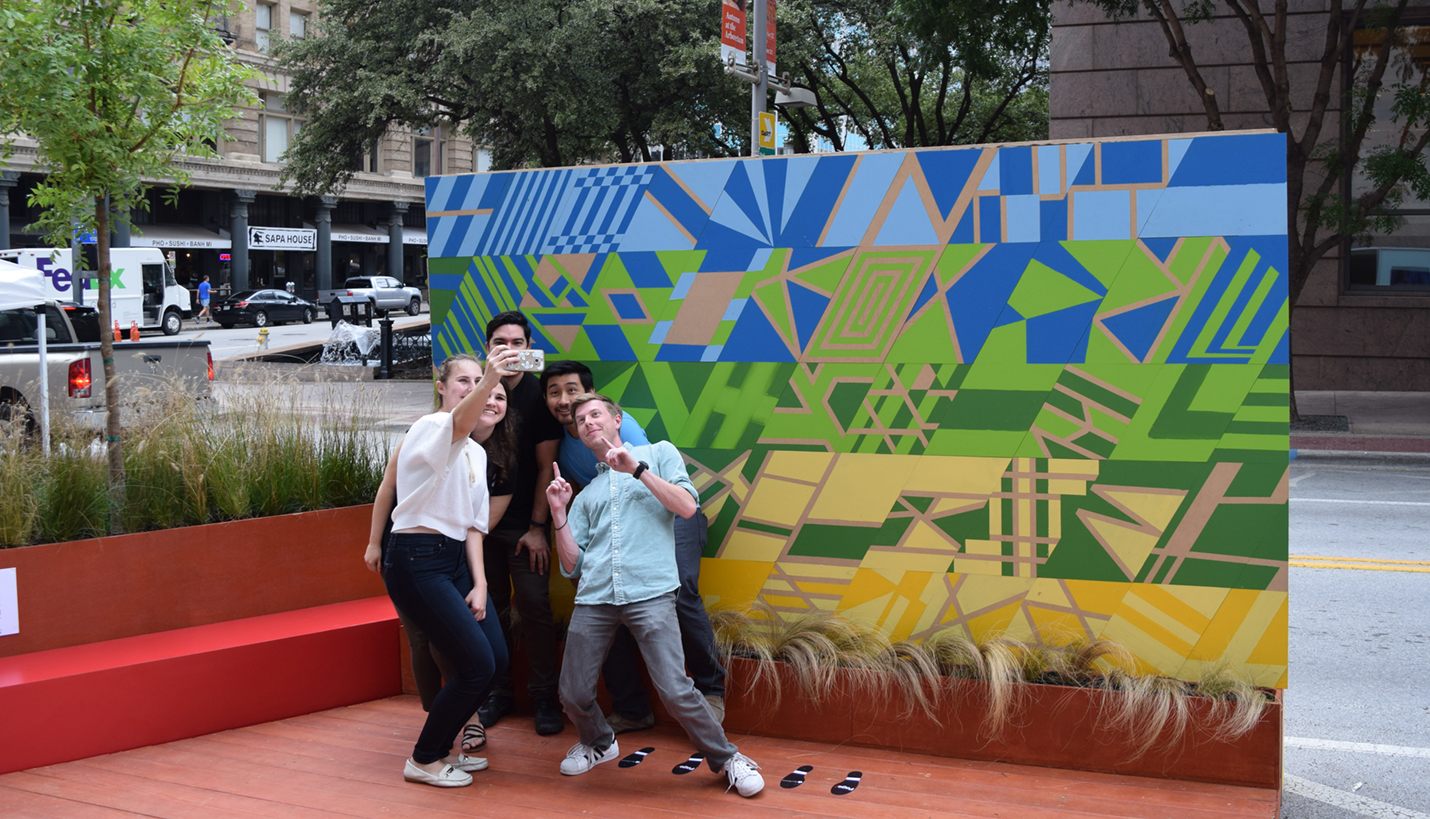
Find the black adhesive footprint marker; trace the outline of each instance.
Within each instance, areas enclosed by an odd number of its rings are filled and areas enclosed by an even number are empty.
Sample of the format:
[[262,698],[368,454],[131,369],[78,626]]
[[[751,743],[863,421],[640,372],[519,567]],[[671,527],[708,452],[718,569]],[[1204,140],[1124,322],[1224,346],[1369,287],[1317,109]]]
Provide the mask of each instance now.
[[854,791],[858,786],[862,777],[862,772],[858,771],[851,771],[843,781],[834,785],[831,789],[831,793],[835,795],[846,795]]
[[795,788],[801,785],[805,782],[806,775],[813,770],[813,766],[805,765],[798,768],[794,771],[784,777],[780,782],[781,787],[787,789]]
[[681,775],[687,774],[698,769],[701,763],[704,759],[704,755],[698,752],[691,755],[689,759],[677,765],[672,770],[672,774]]
[[621,759],[617,766],[621,768],[628,768],[633,767],[641,763],[646,756],[656,749],[653,747],[647,747],[632,753]]

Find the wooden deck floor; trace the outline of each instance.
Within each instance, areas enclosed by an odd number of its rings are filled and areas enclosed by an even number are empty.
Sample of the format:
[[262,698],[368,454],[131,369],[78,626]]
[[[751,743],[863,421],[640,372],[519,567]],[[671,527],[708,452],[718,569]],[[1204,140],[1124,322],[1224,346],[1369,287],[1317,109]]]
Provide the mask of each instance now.
[[[290,817],[296,819],[351,817],[417,817],[722,816],[944,817],[1273,817],[1275,793],[1263,790],[964,761],[856,747],[838,747],[762,737],[731,737],[763,767],[766,790],[750,801],[726,791],[726,780],[703,768],[686,776],[673,776],[672,768],[687,758],[692,748],[682,733],[665,727],[620,737],[622,755],[653,746],[641,765],[624,769],[608,763],[581,777],[561,777],[557,765],[575,739],[574,728],[552,738],[534,735],[530,719],[508,718],[490,732],[490,768],[469,788],[445,790],[403,782],[399,771],[424,718],[415,697],[404,696],[122,753],[0,776],[0,817],[74,817],[78,819]],[[781,789],[780,778],[804,765],[814,766],[803,786]],[[858,788],[845,796],[830,793],[852,771],[863,772]]]

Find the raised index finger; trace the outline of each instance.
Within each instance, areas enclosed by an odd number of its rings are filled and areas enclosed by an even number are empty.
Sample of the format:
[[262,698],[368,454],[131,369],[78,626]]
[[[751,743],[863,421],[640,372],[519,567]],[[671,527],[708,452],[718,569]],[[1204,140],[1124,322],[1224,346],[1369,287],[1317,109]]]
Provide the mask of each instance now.
[[559,464],[557,462],[553,462],[554,476],[554,480],[561,480],[561,476],[559,468]]

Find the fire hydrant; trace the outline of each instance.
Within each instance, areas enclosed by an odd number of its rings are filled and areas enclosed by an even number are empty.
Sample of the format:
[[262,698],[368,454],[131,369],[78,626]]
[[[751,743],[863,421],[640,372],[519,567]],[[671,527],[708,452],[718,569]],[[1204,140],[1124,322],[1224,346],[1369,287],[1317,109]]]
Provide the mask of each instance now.
[[268,349],[269,339],[269,330],[265,327],[259,329],[258,344],[259,349]]
[[136,342],[140,340],[140,332],[136,321],[131,321],[131,325],[129,331],[129,341]]

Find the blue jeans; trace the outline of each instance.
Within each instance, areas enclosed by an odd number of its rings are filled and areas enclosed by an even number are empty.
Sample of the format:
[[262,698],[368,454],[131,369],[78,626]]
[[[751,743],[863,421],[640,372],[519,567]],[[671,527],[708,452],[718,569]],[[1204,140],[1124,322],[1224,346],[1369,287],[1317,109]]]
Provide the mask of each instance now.
[[466,560],[465,543],[439,534],[392,534],[385,552],[383,579],[394,605],[424,633],[431,644],[451,663],[454,674],[434,697],[425,723],[412,753],[413,761],[423,764],[439,761],[449,754],[458,733],[489,693],[495,675],[506,668],[509,655],[489,595],[485,620],[477,621],[464,600],[474,585]]
[[[708,540],[708,520],[702,510],[687,520],[676,516],[674,524],[675,546],[680,586],[677,593],[675,607],[686,668],[697,690],[708,696],[724,696],[725,670],[720,662],[714,634],[698,588],[701,558]],[[652,713],[650,699],[641,681],[637,659],[639,653],[636,642],[628,628],[622,626],[617,631],[602,671],[615,711],[627,719],[640,720]]]

